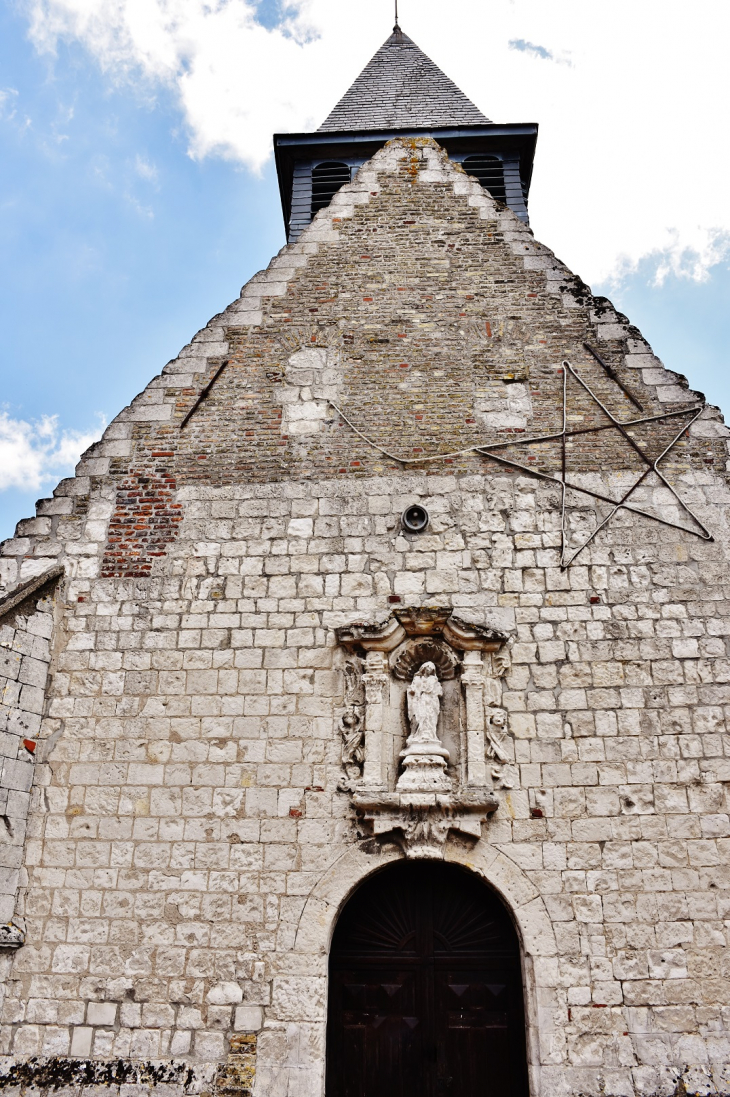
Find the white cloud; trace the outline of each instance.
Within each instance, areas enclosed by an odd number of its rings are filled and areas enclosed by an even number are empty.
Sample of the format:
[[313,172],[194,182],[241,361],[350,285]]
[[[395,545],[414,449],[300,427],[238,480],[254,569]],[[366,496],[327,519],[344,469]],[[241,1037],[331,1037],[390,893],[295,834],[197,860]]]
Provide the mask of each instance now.
[[0,88],[0,119],[9,121],[15,119],[19,93],[17,89],[10,87]]
[[82,453],[99,438],[104,425],[103,419],[97,429],[84,432],[59,430],[58,416],[43,416],[40,420],[28,421],[13,418],[5,411],[0,411],[0,491],[15,488],[25,491],[37,491],[65,474],[71,474]]
[[157,184],[159,176],[158,170],[156,166],[144,157],[137,153],[135,160],[135,170],[138,176],[148,182],[153,184]]
[[524,52],[541,59],[563,64],[571,64],[570,59],[562,55],[558,55],[538,44],[528,42],[523,39],[511,39],[508,43],[508,47],[513,50]]
[[[532,194],[532,221],[536,234],[587,280],[611,278],[650,256],[658,268],[699,279],[729,252],[730,207],[724,183],[730,168],[730,146],[722,138],[727,94],[726,55],[730,8],[718,0],[696,0],[690,12],[680,0],[615,0],[609,7],[572,0],[452,0],[446,10],[441,0],[402,0],[400,18],[405,29],[490,117],[500,121],[538,121],[541,127]],[[192,156],[226,156],[258,171],[269,156],[273,131],[315,129],[389,32],[393,0],[374,0],[366,6],[350,0],[286,0],[284,21],[270,30],[257,23],[254,0],[28,0],[32,36],[39,49],[53,49],[61,37],[81,40],[112,78],[174,87],[188,128]]]

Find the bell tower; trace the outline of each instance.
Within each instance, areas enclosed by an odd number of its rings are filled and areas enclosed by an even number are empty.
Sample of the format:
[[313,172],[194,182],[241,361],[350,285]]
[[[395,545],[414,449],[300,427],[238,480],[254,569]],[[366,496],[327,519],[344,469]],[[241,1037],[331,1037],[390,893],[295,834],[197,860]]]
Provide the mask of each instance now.
[[281,200],[288,242],[294,242],[320,209],[324,208],[341,186],[351,181],[358,168],[389,140],[396,137],[431,137],[496,199],[514,212],[523,222],[528,223],[527,206],[538,127],[534,123],[496,124],[486,117],[396,23],[394,30],[315,133],[275,134],[274,145]]

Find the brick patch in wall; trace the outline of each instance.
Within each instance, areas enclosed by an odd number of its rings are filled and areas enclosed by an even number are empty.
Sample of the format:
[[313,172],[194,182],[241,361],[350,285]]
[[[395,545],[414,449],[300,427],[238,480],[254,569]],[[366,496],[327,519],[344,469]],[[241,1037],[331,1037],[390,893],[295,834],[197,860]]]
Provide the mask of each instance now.
[[150,575],[154,559],[165,555],[168,545],[174,541],[182,515],[182,505],[174,502],[177,485],[175,477],[163,467],[157,470],[141,469],[133,470],[117,489],[116,508],[110,520],[108,538],[102,564],[102,577],[144,577]]

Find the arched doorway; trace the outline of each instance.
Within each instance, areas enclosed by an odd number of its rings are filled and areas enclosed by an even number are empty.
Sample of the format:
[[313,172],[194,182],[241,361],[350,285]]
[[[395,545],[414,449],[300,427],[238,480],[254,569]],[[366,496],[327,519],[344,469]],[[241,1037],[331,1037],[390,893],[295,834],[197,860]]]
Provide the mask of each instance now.
[[400,861],[369,877],[348,900],[334,931],[330,959],[326,1097],[528,1097],[522,977],[518,936],[500,899],[482,880],[459,866],[440,862]]

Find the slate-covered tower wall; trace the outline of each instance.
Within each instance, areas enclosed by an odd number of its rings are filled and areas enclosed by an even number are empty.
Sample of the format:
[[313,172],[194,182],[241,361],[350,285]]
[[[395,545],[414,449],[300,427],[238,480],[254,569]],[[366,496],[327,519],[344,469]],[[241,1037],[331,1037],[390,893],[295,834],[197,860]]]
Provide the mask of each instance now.
[[[575,277],[429,139],[391,141],[288,248],[149,385],[2,550],[5,717],[2,779],[15,808],[4,845],[10,906],[0,1044],[6,1085],[163,1085],[172,1093],[212,1091],[271,1097],[323,1097],[328,943],[338,910],[357,883],[381,865],[405,856],[397,831],[375,838],[355,810],[358,758],[343,759],[342,717],[351,701],[346,662],[380,655],[350,640],[358,622],[379,635],[402,618],[452,620],[459,635],[502,636],[500,652],[478,666],[454,641],[469,704],[507,712],[501,760],[488,752],[483,781],[499,804],[475,835],[450,831],[441,853],[480,874],[505,898],[523,948],[531,1090],[534,1095],[728,1093],[728,740],[730,600],[727,589],[727,430],[714,410],[663,367],[636,329]],[[566,492],[565,547],[568,556],[610,518],[569,567],[561,567],[561,441],[528,442],[561,429],[564,409],[571,436],[565,446],[565,479],[595,493]],[[678,435],[676,443],[630,498],[614,516],[597,495],[616,500]],[[417,501],[431,514],[425,533],[405,533],[400,513]],[[606,416],[649,419],[625,437]],[[9,709],[24,703],[38,718],[19,722]],[[43,638],[35,665],[28,631]]]

